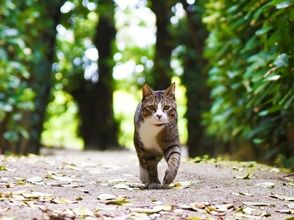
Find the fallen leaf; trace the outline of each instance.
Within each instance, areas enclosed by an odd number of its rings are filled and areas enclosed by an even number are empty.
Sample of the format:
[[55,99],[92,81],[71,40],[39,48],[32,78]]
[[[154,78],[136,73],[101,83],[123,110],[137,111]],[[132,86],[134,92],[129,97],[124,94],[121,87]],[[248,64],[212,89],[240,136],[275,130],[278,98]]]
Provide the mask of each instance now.
[[76,203],[76,201],[72,201],[64,198],[54,198],[50,200],[51,203],[58,204],[64,204],[64,205]]
[[244,207],[246,208],[241,208],[235,212],[238,217],[252,219],[259,219],[263,217],[268,217],[271,215],[265,211],[259,210],[261,209],[256,209],[249,207]]
[[124,179],[111,179],[113,180],[109,180],[106,182],[113,183],[126,182],[128,181]]
[[277,212],[285,214],[294,214],[294,210],[288,209],[283,209],[275,211]]
[[22,196],[26,198],[35,198],[35,199],[43,197],[42,198],[48,197],[52,197],[52,195],[50,194],[39,192],[34,192],[28,193],[24,192],[26,193],[22,193]]
[[117,196],[110,194],[100,194],[98,197],[99,200],[108,200],[115,199]]
[[26,185],[27,183],[25,181],[21,180],[17,180],[16,183],[16,185],[23,186],[21,185]]
[[243,202],[244,205],[255,206],[270,206],[270,204],[261,202]]
[[27,178],[26,180],[27,182],[37,185],[45,185],[44,181],[43,183],[43,178],[39,176],[33,176],[35,177]]
[[130,210],[133,212],[141,213],[150,214],[158,213],[162,211],[170,211],[172,210],[172,206],[155,206],[151,208],[131,208]]
[[110,200],[105,203],[107,205],[120,205],[118,206],[122,205],[125,205],[130,203],[126,198],[122,197],[118,197],[112,200]]
[[182,189],[187,188],[193,184],[193,182],[191,181],[180,181],[175,183],[173,188],[178,189]]
[[256,209],[249,207],[244,207],[246,208],[242,208],[241,211],[246,214],[251,215],[256,211]]
[[2,207],[4,208],[0,207],[0,213],[3,212],[5,212],[11,208],[6,207]]
[[146,188],[145,184],[139,183],[128,183],[129,187],[133,188],[134,189],[145,189]]
[[197,211],[197,209],[203,209],[211,204],[208,202],[201,202],[197,203],[199,202],[190,204],[190,208]]
[[233,178],[240,179],[250,179],[250,174],[248,173],[243,175],[237,176],[236,176]]
[[289,201],[294,201],[294,197],[285,196],[276,194],[271,195],[270,197],[282,200]]
[[190,216],[186,219],[189,220],[201,220],[202,218],[195,216]]
[[220,205],[215,205],[217,211],[224,212],[228,211],[230,209],[234,208],[234,205],[232,204],[222,204]]
[[277,168],[272,168],[271,167],[270,172],[279,173],[281,171]]
[[7,171],[7,170],[6,166],[0,165],[0,171]]
[[257,216],[240,213],[237,213],[236,216],[243,219],[260,219],[261,217],[262,216]]
[[72,209],[72,210],[76,215],[83,216],[89,216],[94,217],[94,213],[92,211],[85,207],[80,207],[76,208]]
[[117,184],[116,184],[112,187],[114,188],[121,189],[125,189],[130,191],[135,190],[143,189],[147,187],[143,184],[135,183],[119,183]]
[[161,205],[165,203],[161,201],[155,201],[157,200],[151,202],[155,205]]
[[237,195],[240,196],[238,195],[247,196],[253,196],[253,194],[244,192],[240,192],[236,193],[232,193],[232,194]]
[[255,185],[258,186],[266,188],[274,188],[275,184],[271,182],[262,182],[264,183],[259,183]]
[[129,185],[122,183],[120,183],[115,185],[114,184],[113,188],[121,189],[134,190],[128,186]]
[[62,174],[52,174],[51,177],[52,179],[57,180],[61,182],[72,182],[73,180],[73,178],[66,176]]

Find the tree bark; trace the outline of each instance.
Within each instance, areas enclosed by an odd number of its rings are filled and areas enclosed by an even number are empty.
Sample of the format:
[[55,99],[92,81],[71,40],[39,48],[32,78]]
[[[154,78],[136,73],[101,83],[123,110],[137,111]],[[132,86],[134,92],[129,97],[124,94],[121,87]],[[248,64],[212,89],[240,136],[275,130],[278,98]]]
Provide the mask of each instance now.
[[114,82],[112,75],[114,62],[113,61],[113,46],[116,34],[116,31],[114,21],[114,4],[112,0],[108,0],[103,3],[108,10],[104,10],[99,13],[99,20],[97,24],[95,37],[93,41],[99,53],[98,68],[99,79],[98,82],[94,82],[83,80],[78,89],[73,94],[79,105],[80,129],[80,134],[84,141],[85,147],[87,149],[96,149],[103,150],[114,147],[118,147],[118,127],[114,117],[113,106],[113,94],[114,90],[113,86]]
[[182,3],[186,12],[187,32],[188,32],[184,44],[186,48],[186,54],[183,63],[184,72],[182,77],[182,81],[186,88],[187,106],[186,116],[188,123],[188,139],[187,143],[189,152],[189,156],[193,157],[197,155],[213,154],[213,149],[212,142],[205,135],[205,127],[201,124],[202,120],[202,114],[209,109],[209,91],[206,85],[207,81],[207,74],[205,71],[206,61],[203,55],[203,50],[207,33],[201,21],[201,14],[197,13],[196,7],[202,7],[197,3],[197,5],[189,5],[185,0],[181,0]]
[[151,10],[155,13],[156,19],[156,26],[157,30],[156,33],[156,37],[155,52],[153,62],[154,62],[153,73],[153,82],[151,82],[153,89],[166,89],[171,83],[171,77],[172,77],[170,65],[171,58],[171,54],[173,47],[172,36],[169,29],[170,27],[171,10],[171,6],[169,1],[159,0],[151,0]]
[[35,111],[29,115],[30,119],[30,139],[28,145],[24,150],[26,152],[19,152],[22,153],[39,153],[40,149],[40,142],[41,134],[43,130],[43,125],[46,113],[46,108],[49,101],[50,94],[52,86],[52,82],[53,78],[52,73],[52,65],[54,61],[55,57],[56,33],[56,26],[59,24],[61,15],[60,9],[64,2],[64,0],[55,0],[51,1],[45,1],[42,5],[42,12],[41,19],[48,22],[45,22],[38,39],[32,46],[34,53],[38,53],[43,52],[42,56],[38,59],[36,59],[32,72],[32,88],[36,91],[35,104]]

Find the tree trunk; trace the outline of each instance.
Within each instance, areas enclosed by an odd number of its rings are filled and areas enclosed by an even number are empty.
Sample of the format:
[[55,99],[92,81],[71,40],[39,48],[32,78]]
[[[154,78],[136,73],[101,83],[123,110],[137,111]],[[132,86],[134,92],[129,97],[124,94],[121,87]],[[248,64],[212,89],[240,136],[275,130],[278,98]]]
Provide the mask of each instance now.
[[201,21],[201,7],[197,1],[196,5],[190,5],[184,0],[182,2],[187,15],[187,36],[184,44],[186,48],[186,54],[183,63],[184,72],[182,78],[182,83],[186,86],[187,108],[186,116],[188,123],[188,139],[187,143],[189,151],[189,156],[194,157],[192,156],[207,154],[213,154],[212,143],[205,135],[205,129],[202,125],[202,114],[208,110],[209,102],[209,93],[207,85],[206,87],[207,79],[207,74],[205,71],[206,61],[203,55],[203,51],[206,35],[206,31]]
[[113,45],[116,35],[116,31],[114,21],[114,4],[112,0],[108,0],[103,3],[108,10],[104,10],[99,13],[99,20],[96,29],[96,33],[94,39],[94,43],[99,53],[98,68],[99,78],[98,82],[94,82],[83,80],[78,90],[76,90],[73,94],[79,105],[80,129],[80,134],[84,141],[85,147],[87,149],[97,149],[104,150],[113,147],[118,147],[118,132],[117,125],[114,118],[113,105],[113,94],[114,90],[113,87],[114,81],[112,76],[113,66]]
[[11,119],[11,112],[7,112],[3,118],[1,122],[0,120],[0,154],[5,154],[7,150],[8,150],[6,144],[7,146],[7,143],[4,137],[4,134],[7,129],[8,124]]
[[155,13],[156,19],[156,29],[157,27],[156,36],[155,53],[153,61],[154,62],[153,73],[153,82],[151,82],[153,89],[166,89],[171,83],[171,77],[172,77],[170,65],[171,58],[171,54],[173,47],[172,36],[169,30],[170,25],[171,11],[171,6],[169,1],[159,0],[151,0],[151,10]]
[[52,65],[54,61],[55,56],[56,34],[56,27],[59,23],[61,15],[60,8],[63,4],[65,0],[55,0],[53,1],[45,1],[44,3],[40,3],[43,7],[43,13],[41,19],[49,21],[40,34],[38,42],[35,42],[34,49],[34,53],[39,53],[43,50],[44,51],[40,59],[37,59],[34,65],[32,72],[32,88],[36,91],[35,104],[35,110],[30,116],[30,139],[28,145],[24,151],[19,153],[39,153],[40,147],[40,142],[41,134],[43,130],[43,124],[46,112],[46,108],[49,101],[53,78],[52,73]]

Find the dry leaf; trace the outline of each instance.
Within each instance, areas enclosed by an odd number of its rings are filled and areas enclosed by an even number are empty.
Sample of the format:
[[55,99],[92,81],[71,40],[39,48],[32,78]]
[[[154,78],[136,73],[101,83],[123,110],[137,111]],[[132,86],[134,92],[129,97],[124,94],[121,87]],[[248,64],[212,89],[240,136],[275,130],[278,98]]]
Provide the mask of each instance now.
[[130,203],[126,198],[122,197],[118,197],[112,200],[109,200],[104,204],[109,205],[125,205]]
[[237,176],[236,176],[233,178],[240,179],[250,179],[250,174],[248,173],[243,175]]
[[66,175],[58,174],[51,174],[51,178],[55,180],[57,180],[61,182],[72,182],[73,180],[73,178],[65,176]]
[[85,207],[78,207],[80,208],[75,208],[71,210],[77,215],[80,216],[89,216],[94,217],[94,213],[92,211]]
[[270,204],[261,202],[243,202],[244,205],[255,206],[270,206]]
[[277,212],[285,214],[294,214],[294,210],[288,209],[280,209],[282,210],[277,210]]
[[0,171],[7,171],[7,167],[2,165],[0,165]]
[[51,200],[52,203],[59,204],[66,204],[64,205],[69,204],[76,203],[76,201],[72,201],[64,198],[55,198]]
[[98,197],[99,200],[108,200],[115,199],[117,196],[110,194],[100,194]]
[[143,213],[147,214],[151,214],[158,213],[162,211],[170,211],[172,210],[172,206],[155,206],[151,208],[135,208],[129,209],[133,212]]
[[114,184],[113,188],[121,189],[134,190],[128,186],[129,185],[122,183],[120,183],[115,185]]
[[197,203],[199,202],[190,204],[190,208],[197,211],[197,209],[203,209],[211,204],[208,202],[201,202]]
[[43,183],[43,178],[39,176],[33,176],[35,177],[27,178],[26,180],[27,182],[37,185],[45,185],[44,181]]
[[236,193],[231,193],[235,195],[249,196],[253,196],[253,194],[244,192],[240,192]]
[[22,193],[22,196],[26,198],[36,199],[40,198],[51,197],[53,196],[50,194],[39,192],[34,192],[28,193],[24,192],[26,193]]
[[215,205],[217,211],[221,212],[225,212],[229,210],[230,209],[234,208],[234,205],[232,204],[224,204],[220,205]]
[[269,197],[276,198],[282,200],[290,201],[294,201],[294,197],[285,196],[276,194],[274,194]]
[[191,181],[180,181],[175,183],[173,188],[178,189],[182,189],[187,188],[193,184],[193,182]]
[[186,219],[189,220],[201,220],[202,218],[195,216],[190,216]]
[[259,183],[255,185],[258,186],[266,188],[274,188],[275,184],[271,182],[262,182],[264,183]]
[[2,207],[4,208],[0,207],[0,213],[2,212],[6,212],[6,211],[10,209],[7,207]]
[[111,179],[113,180],[109,180],[106,182],[113,183],[118,183],[123,182],[127,182],[127,180],[123,179]]

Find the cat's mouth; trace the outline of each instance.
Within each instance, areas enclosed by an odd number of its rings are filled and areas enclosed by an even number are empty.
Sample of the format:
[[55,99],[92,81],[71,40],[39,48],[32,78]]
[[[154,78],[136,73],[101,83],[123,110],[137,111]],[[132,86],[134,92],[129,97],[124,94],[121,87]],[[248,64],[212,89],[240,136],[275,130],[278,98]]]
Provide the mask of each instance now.
[[162,123],[158,124],[152,124],[159,127],[165,125],[165,123]]

